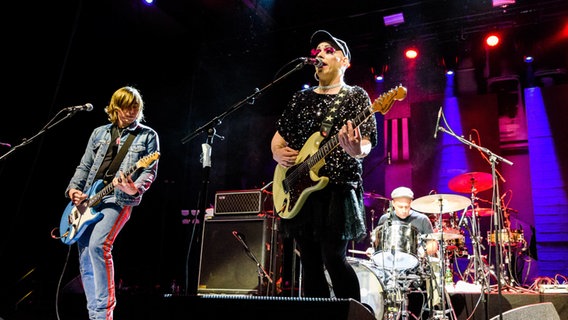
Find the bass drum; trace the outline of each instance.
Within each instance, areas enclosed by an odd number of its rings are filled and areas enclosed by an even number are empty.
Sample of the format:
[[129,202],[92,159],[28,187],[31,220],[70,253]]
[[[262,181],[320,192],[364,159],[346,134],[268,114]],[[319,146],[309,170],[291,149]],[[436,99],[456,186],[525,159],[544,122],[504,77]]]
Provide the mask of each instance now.
[[[371,308],[374,315],[377,320],[382,320],[384,315],[384,305],[385,297],[383,289],[383,285],[380,276],[381,272],[374,267],[372,261],[351,257],[347,257],[348,262],[352,266],[356,273],[359,281],[361,298],[361,303]],[[332,298],[335,297],[329,276],[326,270],[326,275],[330,288]]]

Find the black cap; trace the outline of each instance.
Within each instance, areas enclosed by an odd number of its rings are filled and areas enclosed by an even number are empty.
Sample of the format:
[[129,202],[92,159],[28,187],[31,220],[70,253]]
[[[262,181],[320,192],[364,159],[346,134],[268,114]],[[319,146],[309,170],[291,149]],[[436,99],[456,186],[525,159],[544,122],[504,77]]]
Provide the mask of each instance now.
[[310,41],[310,45],[314,48],[320,43],[325,41],[329,43],[336,49],[341,50],[346,57],[351,61],[351,55],[348,47],[346,42],[333,36],[328,32],[324,30],[317,30],[311,37]]

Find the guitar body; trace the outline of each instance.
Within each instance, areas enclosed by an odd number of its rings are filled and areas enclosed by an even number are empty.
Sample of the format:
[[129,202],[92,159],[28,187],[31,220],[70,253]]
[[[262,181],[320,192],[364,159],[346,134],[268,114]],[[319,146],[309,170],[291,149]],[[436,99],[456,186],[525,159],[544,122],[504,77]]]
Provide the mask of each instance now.
[[275,209],[282,218],[289,219],[295,217],[305,202],[309,195],[315,191],[323,189],[327,184],[329,180],[327,177],[318,177],[319,170],[325,163],[323,158],[310,168],[308,166],[302,165],[306,160],[317,152],[323,139],[318,131],[308,139],[300,151],[294,166],[287,168],[277,164],[274,174],[273,199]]
[[76,206],[71,202],[66,207],[62,216],[59,227],[61,240],[64,243],[70,245],[76,242],[88,226],[99,221],[103,218],[103,215],[95,210],[96,205],[92,207],[88,205],[88,199],[101,190],[104,186],[103,180],[98,180],[90,188],[87,193],[88,196],[86,200]]

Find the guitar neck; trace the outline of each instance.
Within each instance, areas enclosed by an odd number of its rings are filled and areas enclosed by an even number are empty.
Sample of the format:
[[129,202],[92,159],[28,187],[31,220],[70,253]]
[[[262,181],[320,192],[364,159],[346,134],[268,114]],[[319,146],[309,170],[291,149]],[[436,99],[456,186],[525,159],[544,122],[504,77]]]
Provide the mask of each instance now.
[[[104,187],[98,192],[96,194],[89,198],[88,202],[88,206],[91,207],[100,202],[104,196],[105,196],[112,192],[115,188],[111,181]],[[137,165],[130,167],[124,174],[125,176],[129,176],[133,173],[138,169]]]
[[[311,168],[322,159],[326,157],[329,153],[339,145],[339,139],[338,134],[336,134],[330,138],[328,142],[322,145],[315,154],[306,160],[306,164]],[[354,128],[359,127],[361,123],[362,123],[367,119],[374,113],[372,107],[366,108],[360,113],[356,116],[356,118],[351,120]]]

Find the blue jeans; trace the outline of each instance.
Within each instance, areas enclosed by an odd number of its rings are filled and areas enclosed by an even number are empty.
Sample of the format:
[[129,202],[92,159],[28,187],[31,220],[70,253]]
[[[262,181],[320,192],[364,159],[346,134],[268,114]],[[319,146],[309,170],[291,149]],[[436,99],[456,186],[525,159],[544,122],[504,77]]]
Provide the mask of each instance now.
[[86,296],[89,319],[94,320],[113,320],[113,312],[116,305],[114,274],[114,268],[112,254],[113,244],[118,234],[129,219],[133,207],[127,206],[123,208],[113,203],[114,197],[104,199],[95,209],[98,213],[103,215],[102,220],[89,226],[78,240],[80,270],[83,287]]

